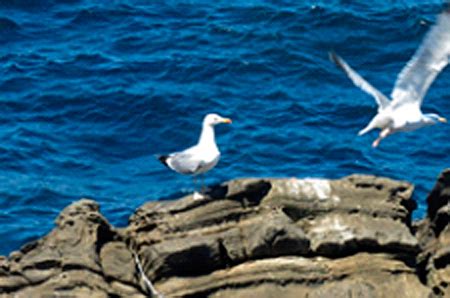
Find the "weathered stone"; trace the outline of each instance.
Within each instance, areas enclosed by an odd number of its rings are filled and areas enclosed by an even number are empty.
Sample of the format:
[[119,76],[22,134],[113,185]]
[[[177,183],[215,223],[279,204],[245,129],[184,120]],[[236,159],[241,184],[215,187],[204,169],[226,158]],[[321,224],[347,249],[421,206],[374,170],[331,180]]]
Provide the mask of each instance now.
[[398,221],[385,218],[376,218],[368,216],[361,216],[357,214],[328,213],[310,220],[301,222],[311,242],[312,250],[319,255],[334,257],[351,254],[360,251],[380,251],[404,253],[406,252],[415,254],[419,251],[417,240],[411,233],[407,226]]
[[427,198],[427,203],[428,207],[427,212],[429,218],[434,219],[438,210],[443,207],[449,204],[450,198],[450,169],[446,169],[440,174],[436,183],[434,187]]
[[65,208],[56,221],[57,228],[50,232],[51,233],[37,242],[32,248],[26,247],[24,248],[18,262],[11,262],[11,270],[18,270],[36,269],[45,271],[57,267],[84,268],[98,272],[101,270],[97,256],[97,251],[102,245],[113,237],[113,233],[109,224],[98,211],[98,205],[94,201],[82,200]]
[[413,269],[407,266],[402,262],[383,254],[369,254],[364,253],[335,260],[319,257],[312,258],[294,257],[281,257],[247,262],[229,269],[220,270],[208,275],[195,278],[172,278],[161,282],[156,285],[160,291],[171,297],[304,297],[426,297],[430,294],[430,290],[420,283]]
[[122,296],[124,287],[120,288],[111,286],[110,282],[121,281],[129,283],[129,288],[125,292],[129,295],[143,295],[136,279],[136,272],[132,255],[123,242],[113,241],[118,235],[107,221],[100,213],[96,202],[89,200],[80,200],[64,209],[56,220],[56,228],[40,240],[24,246],[19,252],[12,253],[8,261],[2,261],[0,280],[0,293],[17,297],[108,297],[116,295]]
[[409,228],[410,215],[415,203],[409,203],[413,188],[410,184],[371,176],[355,175],[338,180],[312,179],[250,179],[234,180],[213,189],[210,194],[211,198],[196,201],[190,196],[177,201],[152,203],[142,206],[130,219],[130,224],[126,231],[134,246],[138,247],[140,255],[150,276],[164,277],[174,275],[184,276],[188,263],[181,266],[170,260],[175,256],[179,259],[194,261],[194,257],[181,258],[182,255],[192,255],[193,251],[199,250],[211,259],[203,258],[202,265],[196,265],[197,261],[189,263],[192,267],[189,274],[203,274],[254,259],[287,255],[306,255],[310,253],[333,257],[364,251],[393,252],[415,254],[418,250],[418,245]]
[[137,283],[135,271],[136,264],[134,263],[134,259],[132,253],[128,248],[124,242],[117,241],[113,241],[105,244],[102,248],[100,252],[100,261],[103,272],[107,277],[130,284]]
[[446,169],[439,177],[433,189],[427,199],[428,207],[427,217],[418,224],[417,231],[417,235],[422,251],[417,258],[428,285],[433,291],[436,296],[443,297],[450,297],[450,203],[450,169]]
[[185,276],[206,274],[221,267],[219,247],[218,243],[216,239],[198,235],[198,237],[172,239],[141,249],[139,253],[144,261],[145,267],[149,269],[145,273],[153,280],[163,277],[173,276],[174,275]]
[[308,216],[315,216],[323,213],[336,212],[351,214],[360,214],[364,216],[379,217],[384,217],[396,220],[397,219],[407,224],[410,223],[411,213],[415,208],[415,204],[411,197],[413,190],[413,186],[406,182],[396,181],[388,179],[365,175],[353,175],[337,180],[315,179],[275,179],[271,180],[271,190],[264,199],[264,205],[281,207],[289,215],[294,219],[298,220]]
[[427,285],[432,288],[435,294],[445,297],[450,297],[450,223],[438,236],[434,241],[430,241],[418,258],[420,264],[424,267],[424,271],[426,275]]
[[14,296],[18,298],[27,297],[104,297],[108,297],[109,284],[101,276],[90,271],[84,270],[69,270],[69,271],[61,273],[50,278],[43,283],[28,286],[14,293]]
[[22,276],[18,274],[10,274],[8,275],[0,276],[0,294],[5,293],[11,292],[21,288],[29,284],[28,280]]
[[[152,282],[158,291],[168,297],[415,297],[448,296],[450,243],[449,204],[445,204],[448,186],[445,172],[436,185],[428,200],[435,210],[428,211],[429,216],[418,224],[411,224],[411,214],[416,205],[412,199],[413,186],[406,182],[364,175],[354,175],[337,180],[315,179],[236,179],[212,188],[207,199],[197,200],[188,196],[175,201],[153,202],[143,205],[131,216],[128,228],[114,229],[99,212],[97,203],[89,200],[81,200],[64,209],[56,222],[56,228],[43,238],[27,245],[7,258],[0,258],[0,297],[145,297],[153,290],[146,277]],[[146,276],[140,275],[140,267]]]
[[310,242],[301,228],[297,226],[285,215],[281,212],[272,212],[259,219],[259,222],[247,226],[247,229],[243,229],[245,233],[242,238],[247,245],[244,246],[246,254],[247,255],[254,259],[287,255],[305,255],[309,252]]

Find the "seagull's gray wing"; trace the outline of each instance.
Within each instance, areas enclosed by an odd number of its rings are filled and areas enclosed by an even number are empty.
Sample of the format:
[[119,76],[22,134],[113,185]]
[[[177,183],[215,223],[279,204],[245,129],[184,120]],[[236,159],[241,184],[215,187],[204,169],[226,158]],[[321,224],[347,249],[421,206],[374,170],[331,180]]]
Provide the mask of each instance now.
[[436,24],[429,32],[426,36],[422,44],[398,76],[396,83],[391,95],[393,107],[397,107],[406,103],[413,103],[420,106],[428,89],[441,70],[449,63],[450,47],[450,12],[446,11],[439,16]]
[[374,97],[379,107],[379,111],[383,109],[388,106],[390,102],[387,97],[369,83],[363,78],[346,63],[343,59],[333,52],[330,52],[329,55],[331,61],[332,61],[345,72],[355,85]]
[[195,154],[193,154],[190,150],[186,150],[181,152],[173,153],[168,157],[167,162],[170,168],[171,168],[177,172],[184,174],[194,174],[201,166],[201,160],[197,159]]

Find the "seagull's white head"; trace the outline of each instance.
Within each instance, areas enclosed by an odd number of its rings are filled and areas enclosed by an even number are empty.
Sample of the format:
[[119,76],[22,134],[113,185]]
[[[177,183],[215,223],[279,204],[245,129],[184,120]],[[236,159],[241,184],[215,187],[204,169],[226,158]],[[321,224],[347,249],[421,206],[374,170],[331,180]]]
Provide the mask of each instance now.
[[447,121],[447,119],[437,114],[433,113],[423,114],[423,122],[428,125],[431,125],[436,124],[439,122],[446,123]]
[[232,120],[228,118],[225,118],[217,114],[210,114],[206,115],[203,121],[203,125],[208,125],[213,126],[218,124],[225,123],[229,124],[232,123]]

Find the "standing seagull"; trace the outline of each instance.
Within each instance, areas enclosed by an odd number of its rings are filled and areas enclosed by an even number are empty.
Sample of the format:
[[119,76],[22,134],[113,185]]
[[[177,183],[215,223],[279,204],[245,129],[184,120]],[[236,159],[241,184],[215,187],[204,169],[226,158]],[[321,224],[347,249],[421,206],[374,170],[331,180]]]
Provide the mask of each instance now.
[[[160,156],[158,158],[165,166],[179,173],[193,176],[194,186],[196,185],[196,176],[204,173],[210,170],[218,163],[220,156],[220,152],[215,141],[215,137],[214,126],[221,123],[232,123],[231,119],[224,118],[216,114],[209,114],[204,117],[201,134],[198,143],[194,146],[182,151]],[[203,193],[203,182],[202,185],[201,193],[194,192],[194,198],[201,198]]]
[[379,136],[372,144],[373,147],[377,147],[382,139],[393,133],[401,131],[410,131],[439,122],[448,122],[445,118],[435,114],[423,114],[421,110],[421,104],[426,93],[431,84],[442,69],[446,67],[449,62],[450,50],[450,12],[446,11],[440,15],[435,26],[429,31],[422,44],[398,76],[393,90],[391,94],[391,101],[383,94],[366,81],[357,73],[341,58],[331,51],[330,55],[330,59],[345,72],[355,85],[374,97],[378,105],[378,113],[365,128],[360,131],[358,135],[362,135],[375,128],[381,129]]

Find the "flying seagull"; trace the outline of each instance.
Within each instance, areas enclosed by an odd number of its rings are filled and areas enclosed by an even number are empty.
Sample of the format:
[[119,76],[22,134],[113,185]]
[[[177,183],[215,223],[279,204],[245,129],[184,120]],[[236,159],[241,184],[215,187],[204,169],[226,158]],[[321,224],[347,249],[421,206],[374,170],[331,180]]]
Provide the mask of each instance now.
[[[196,185],[196,176],[204,173],[210,170],[218,163],[220,156],[220,152],[215,141],[215,135],[214,126],[221,123],[232,123],[231,119],[225,118],[217,114],[209,114],[204,117],[203,122],[202,129],[198,143],[196,145],[182,151],[160,156],[158,158],[164,165],[178,173],[193,176],[194,188]],[[204,186],[202,181],[201,193],[194,192],[194,198],[203,198]]]
[[424,97],[428,89],[438,74],[446,67],[449,62],[450,50],[450,11],[446,11],[439,16],[437,22],[427,34],[422,44],[411,59],[399,74],[391,95],[392,100],[390,100],[383,94],[364,79],[355,71],[341,58],[333,52],[330,52],[330,59],[345,72],[355,85],[374,97],[378,105],[378,113],[365,128],[360,131],[358,135],[362,135],[376,128],[380,129],[379,137],[373,142],[372,146],[377,147],[382,139],[396,132],[405,131],[412,131],[422,127],[435,124],[438,122],[447,122],[447,120],[439,115],[430,113],[424,115],[421,110],[421,105]]

